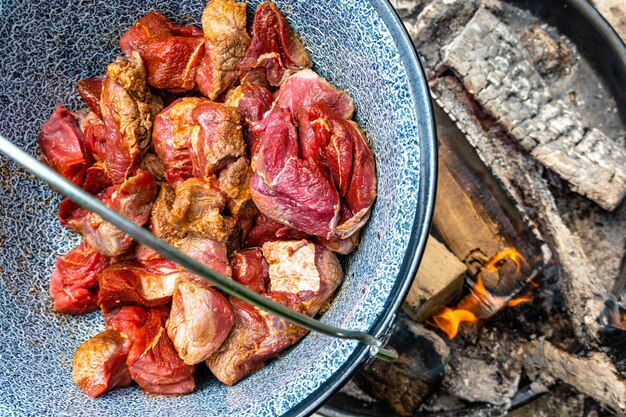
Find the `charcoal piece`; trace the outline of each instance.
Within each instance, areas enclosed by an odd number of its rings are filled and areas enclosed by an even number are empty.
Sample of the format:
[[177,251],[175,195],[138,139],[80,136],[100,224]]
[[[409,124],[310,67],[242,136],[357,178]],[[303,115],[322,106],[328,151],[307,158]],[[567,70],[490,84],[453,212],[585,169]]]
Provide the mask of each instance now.
[[393,363],[378,360],[363,370],[355,377],[355,381],[363,391],[374,398],[385,402],[396,412],[402,416],[411,416],[437,387],[442,377],[450,352],[445,342],[433,332],[426,329],[401,313],[389,344],[399,351],[399,360]]
[[530,53],[498,18],[481,7],[466,26],[445,49],[443,59],[444,63],[455,71],[465,87],[482,107],[504,127],[508,134],[512,137],[539,162],[556,173],[569,183],[572,190],[592,200],[606,210],[614,210],[626,194],[626,150],[597,129],[588,129],[581,121],[581,117],[561,100],[553,99],[544,81],[534,66]]
[[434,0],[423,9],[417,17],[415,24],[408,24],[407,28],[417,50],[422,58],[427,77],[432,79],[441,65],[441,55],[443,48],[464,26],[470,19],[479,6],[478,0]]
[[501,365],[494,361],[490,362],[477,358],[466,357],[461,351],[456,351],[451,360],[442,383],[444,389],[452,395],[456,396],[466,401],[473,402],[489,403],[495,406],[509,407],[512,397],[517,393],[521,374],[521,366],[513,361],[513,368],[505,371]]

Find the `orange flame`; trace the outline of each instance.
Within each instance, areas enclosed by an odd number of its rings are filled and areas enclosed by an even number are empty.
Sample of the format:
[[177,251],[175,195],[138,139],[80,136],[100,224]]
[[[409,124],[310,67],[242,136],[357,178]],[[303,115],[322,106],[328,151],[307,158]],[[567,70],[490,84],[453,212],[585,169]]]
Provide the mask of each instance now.
[[523,303],[525,303],[531,301],[531,297],[527,296],[523,296],[521,297],[515,298],[510,300],[507,302],[507,306],[511,308]]
[[489,272],[498,272],[500,268],[497,264],[508,257],[510,259],[515,263],[516,267],[516,272],[520,273],[521,266],[520,261],[525,264],[527,264],[525,259],[514,247],[509,247],[504,249],[497,254],[487,263],[486,268]]
[[[461,300],[455,309],[444,307],[442,311],[432,317],[433,324],[447,334],[450,339],[454,338],[457,335],[459,327],[462,323],[477,323],[480,318],[488,318],[506,306],[511,308],[531,300],[529,294],[508,300],[506,298],[492,295],[486,288],[480,275],[479,275],[471,291],[471,293]],[[489,272],[498,272],[502,266],[501,262],[507,258],[514,262],[516,267],[516,273],[519,273],[521,269],[521,263],[527,265],[527,261],[515,248],[509,247],[496,254],[485,266]],[[533,288],[537,286],[535,283],[531,282]]]
[[472,312],[465,310],[454,310],[444,306],[443,310],[432,318],[437,327],[438,327],[447,334],[450,339],[454,338],[458,332],[459,325],[464,322],[471,323],[476,323],[478,320]]

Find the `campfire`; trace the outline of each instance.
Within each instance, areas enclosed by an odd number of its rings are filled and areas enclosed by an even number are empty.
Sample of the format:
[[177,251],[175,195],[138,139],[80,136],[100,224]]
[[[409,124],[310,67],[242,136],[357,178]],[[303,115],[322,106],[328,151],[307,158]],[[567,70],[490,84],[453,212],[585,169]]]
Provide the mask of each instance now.
[[[469,294],[464,297],[454,308],[443,307],[442,311],[432,316],[432,324],[444,332],[452,339],[457,335],[459,327],[462,323],[476,324],[481,320],[489,319],[506,307],[513,308],[518,305],[531,300],[530,295],[516,296],[512,294],[508,296],[501,296],[493,295],[484,285],[481,274],[479,274]],[[511,280],[518,280],[532,287],[537,286],[529,277],[523,276],[521,264],[528,265],[525,259],[516,249],[511,247],[501,251],[485,265],[485,271],[494,274],[502,273],[515,275]],[[503,265],[507,264],[507,260],[515,265],[514,269],[503,270]],[[534,273],[532,279],[538,274]]]
[[[626,415],[626,151],[621,141],[626,128],[614,108],[618,105],[610,95],[591,94],[602,81],[571,41],[515,3],[496,0],[396,0],[396,5],[422,58],[434,98],[439,138],[439,183],[432,231],[416,280],[409,293],[390,342],[401,354],[398,363],[372,362],[340,395],[386,405],[400,416],[477,416],[578,415]],[[569,94],[557,95],[565,87]]]

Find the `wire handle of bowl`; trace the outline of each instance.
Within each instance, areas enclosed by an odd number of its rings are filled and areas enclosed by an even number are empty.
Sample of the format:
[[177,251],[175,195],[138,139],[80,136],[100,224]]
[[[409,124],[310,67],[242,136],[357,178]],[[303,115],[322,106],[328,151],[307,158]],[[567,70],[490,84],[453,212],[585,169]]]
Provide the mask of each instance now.
[[395,361],[398,357],[397,352],[382,341],[370,334],[364,332],[345,329],[326,324],[316,319],[294,311],[259,294],[215,271],[179,251],[155,236],[146,229],[138,226],[133,222],[105,205],[88,193],[76,186],[48,167],[22,150],[0,134],[0,152],[14,161],[40,179],[84,208],[99,215],[104,219],[129,235],[142,244],[149,247],[168,259],[182,266],[189,271],[205,279],[221,290],[227,293],[284,319],[300,327],[337,338],[356,340],[370,346],[370,355],[386,361]]

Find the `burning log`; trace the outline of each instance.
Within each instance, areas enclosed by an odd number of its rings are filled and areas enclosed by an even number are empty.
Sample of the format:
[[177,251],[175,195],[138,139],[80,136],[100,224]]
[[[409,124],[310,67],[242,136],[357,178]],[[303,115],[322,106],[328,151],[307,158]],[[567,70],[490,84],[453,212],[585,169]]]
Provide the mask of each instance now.
[[423,258],[413,284],[405,300],[404,311],[417,322],[423,322],[447,304],[458,298],[461,294],[467,268],[464,264],[450,252],[441,243],[429,235]]
[[[529,243],[530,239],[524,232],[523,221],[521,227],[512,220],[511,209],[507,214],[502,207],[508,202],[505,196],[498,196],[495,191],[485,185],[485,183],[459,154],[473,151],[463,149],[462,152],[455,148],[460,140],[464,140],[459,130],[439,129],[439,167],[437,196],[433,221],[435,229],[452,253],[466,265],[472,275],[478,274],[487,262],[494,257],[504,247],[515,246],[522,252],[533,257]],[[445,113],[439,113],[438,117],[445,117]]]
[[483,282],[482,275],[478,275],[477,281],[473,285],[471,292],[460,301],[454,309],[444,307],[442,311],[432,317],[432,323],[446,333],[450,339],[457,335],[460,324],[465,323],[476,323],[480,320],[486,320],[492,317],[506,307],[514,307],[522,303],[530,301],[529,295],[519,296],[520,292],[526,288],[528,284],[535,286],[534,280],[539,274],[539,270],[535,270],[527,277],[522,274],[521,264],[527,265],[526,260],[514,248],[506,248],[495,256],[485,267],[485,271],[495,274],[504,269],[503,265],[509,262],[515,264],[515,271],[505,275],[513,278],[508,281],[502,280],[508,288],[509,282],[516,282],[515,286],[505,296],[494,294],[497,289],[488,290]]
[[591,397],[599,403],[609,408],[614,412],[623,415],[626,411],[626,381],[620,377],[618,372],[607,357],[602,353],[596,352],[587,357],[578,357],[563,351],[546,341],[535,341],[528,343],[525,347],[524,362],[527,367],[540,369],[572,386],[581,392]]
[[565,224],[558,211],[554,197],[532,158],[517,151],[516,146],[494,121],[485,116],[477,106],[468,96],[456,77],[444,76],[431,82],[430,86],[433,96],[463,132],[480,157],[504,186],[529,224],[538,226],[537,231],[548,244],[556,261],[560,263],[561,273],[559,284],[562,290],[566,307],[574,329],[581,342],[587,346],[598,343],[601,327],[597,320],[603,313],[605,295],[604,286],[595,268],[589,261],[578,238]]
[[510,135],[539,162],[559,175],[568,182],[573,190],[589,198],[606,210],[614,210],[626,194],[626,153],[623,148],[596,129],[586,129],[579,117],[561,100],[552,98],[542,78],[534,67],[530,54],[502,22],[487,10],[480,8],[465,28],[445,49],[443,61],[456,72],[466,88],[491,116],[497,119]]

